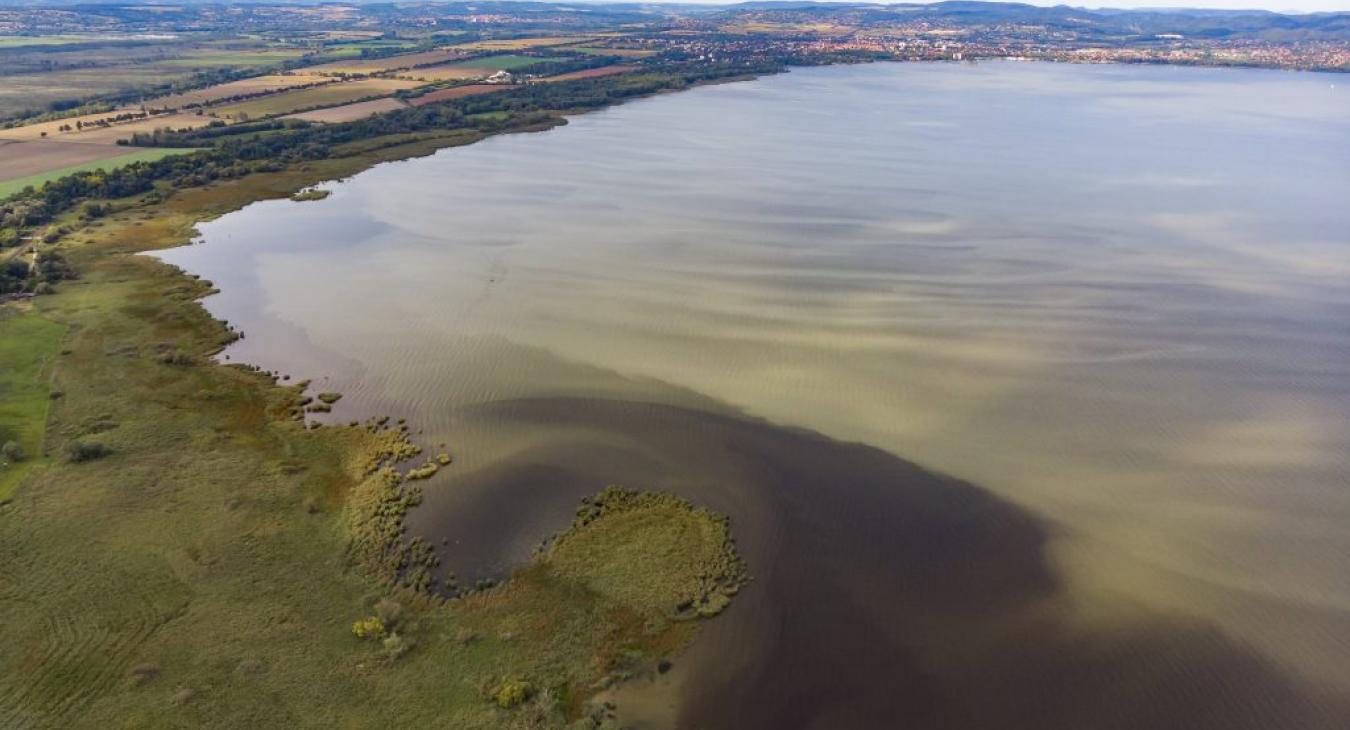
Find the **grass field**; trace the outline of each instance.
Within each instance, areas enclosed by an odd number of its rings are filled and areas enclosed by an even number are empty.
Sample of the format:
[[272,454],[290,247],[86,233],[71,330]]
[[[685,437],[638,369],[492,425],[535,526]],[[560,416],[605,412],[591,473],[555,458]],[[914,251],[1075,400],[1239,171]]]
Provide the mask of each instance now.
[[0,445],[12,441],[18,443],[26,454],[26,459],[13,463],[0,454],[0,501],[7,500],[15,488],[34,466],[43,462],[44,431],[51,400],[47,369],[58,350],[66,328],[31,312],[19,312],[11,308],[11,312],[0,309]]
[[213,115],[238,120],[246,117],[254,119],[267,116],[284,115],[306,110],[349,103],[373,97],[385,96],[399,90],[418,87],[420,82],[397,79],[374,78],[355,80],[295,91],[279,93],[235,104],[216,107],[209,112]]
[[106,170],[134,162],[145,161],[153,161],[171,155],[195,151],[190,149],[157,148],[144,149],[90,162],[52,169],[42,173],[4,181],[0,181],[0,199],[8,198],[28,186],[39,187],[45,182],[79,172],[98,170]]
[[[291,418],[301,395],[257,373],[209,361],[229,334],[196,303],[211,287],[149,257],[124,254],[188,242],[199,220],[392,160],[479,138],[460,134],[426,137],[399,147],[379,139],[366,141],[379,153],[309,162],[301,169],[178,192],[153,208],[127,205],[59,243],[82,277],[35,301],[36,315],[60,330],[28,322],[0,335],[31,372],[35,354],[57,352],[45,375],[65,395],[49,402],[48,451],[59,455],[72,441],[105,446],[103,458],[82,462],[58,458],[28,476],[0,512],[0,646],[0,727],[98,727],[451,727],[462,729],[560,728],[587,713],[587,697],[614,678],[647,672],[686,643],[696,624],[657,617],[706,586],[693,576],[717,575],[726,567],[725,527],[716,517],[665,498],[647,498],[565,532],[547,559],[521,570],[502,587],[448,604],[380,584],[347,551],[350,529],[361,529],[361,500],[400,490],[366,471],[377,436],[364,428],[330,427],[310,431]],[[382,618],[374,639],[353,636],[353,623]],[[642,581],[621,586],[635,568]],[[681,534],[700,535],[699,541],[671,540]]]

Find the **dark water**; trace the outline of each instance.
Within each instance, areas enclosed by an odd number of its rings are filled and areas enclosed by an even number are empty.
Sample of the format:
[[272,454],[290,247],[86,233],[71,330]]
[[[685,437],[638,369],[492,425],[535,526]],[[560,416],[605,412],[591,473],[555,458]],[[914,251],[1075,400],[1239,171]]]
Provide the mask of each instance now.
[[429,447],[446,442],[457,463],[432,482],[411,530],[448,543],[445,563],[462,576],[504,573],[568,518],[578,497],[611,483],[673,490],[730,514],[756,580],[661,680],[619,690],[628,719],[644,725],[719,728],[1332,728],[1350,724],[1350,205],[1350,98],[1340,76],[1247,71],[994,63],[825,68],[636,102],[543,134],[514,136],[375,169],[336,185],[327,201],[262,203],[201,227],[205,243],[164,255],[224,289],[207,306],[248,333],[228,354],[344,392],[335,421],[381,412],[407,415]]

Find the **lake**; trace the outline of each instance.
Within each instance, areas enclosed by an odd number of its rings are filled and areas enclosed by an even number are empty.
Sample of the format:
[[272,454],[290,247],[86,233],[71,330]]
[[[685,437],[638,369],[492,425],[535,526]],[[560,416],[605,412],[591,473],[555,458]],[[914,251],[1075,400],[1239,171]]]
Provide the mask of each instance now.
[[1342,75],[1159,67],[993,62],[822,67],[632,102],[542,133],[502,136],[328,183],[325,201],[266,201],[200,226],[201,241],[161,257],[217,283],[207,309],[247,333],[225,355],[345,393],[330,420],[403,415],[430,450],[445,442],[457,463],[430,481],[409,530],[442,544],[446,566],[463,579],[504,575],[569,518],[578,498],[610,483],[675,491],[729,514],[755,580],[663,677],[618,690],[626,719],[642,727],[1204,728],[1347,727],[1350,723],[1350,86]]

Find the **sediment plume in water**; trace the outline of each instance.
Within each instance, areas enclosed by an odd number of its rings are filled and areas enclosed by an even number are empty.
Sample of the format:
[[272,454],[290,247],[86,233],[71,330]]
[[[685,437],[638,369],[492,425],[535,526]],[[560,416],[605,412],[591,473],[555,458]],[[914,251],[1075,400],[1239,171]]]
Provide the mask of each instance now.
[[[630,720],[640,727],[756,728],[1186,728],[1190,729],[1333,728],[1350,715],[1350,708],[1299,684],[1214,628],[1154,614],[1114,627],[1085,627],[1074,622],[1046,553],[1048,529],[1021,509],[976,486],[926,470],[880,450],[750,418],[669,405],[605,399],[535,398],[493,402],[464,409],[463,418],[523,447],[485,467],[455,476],[415,514],[415,526],[429,537],[454,539],[447,564],[460,573],[509,569],[550,524],[564,523],[577,498],[608,482],[673,491],[731,516],[737,540],[754,578],[724,617],[704,627],[705,634],[661,683],[620,689],[617,701],[640,709]],[[472,495],[443,510],[435,497],[459,492]]]

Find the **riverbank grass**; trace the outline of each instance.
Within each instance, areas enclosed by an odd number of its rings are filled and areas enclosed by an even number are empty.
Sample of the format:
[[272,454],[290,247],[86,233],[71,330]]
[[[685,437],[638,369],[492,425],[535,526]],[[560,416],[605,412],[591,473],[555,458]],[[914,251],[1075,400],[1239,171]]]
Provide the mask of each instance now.
[[13,491],[32,468],[44,462],[44,433],[52,394],[49,378],[51,361],[57,354],[66,328],[43,317],[38,312],[0,309],[0,501],[7,500]]

